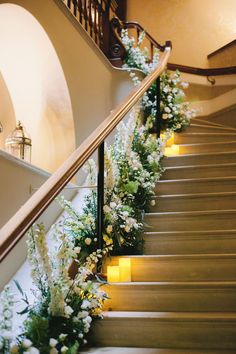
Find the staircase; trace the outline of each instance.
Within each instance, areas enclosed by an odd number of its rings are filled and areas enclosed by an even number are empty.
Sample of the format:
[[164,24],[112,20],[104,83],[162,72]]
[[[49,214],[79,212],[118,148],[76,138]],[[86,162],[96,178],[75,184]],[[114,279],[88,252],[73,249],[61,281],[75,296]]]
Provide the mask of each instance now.
[[[146,216],[147,229],[145,233],[145,254],[141,256],[132,256],[132,283],[115,283],[108,285],[106,289],[111,299],[107,301],[103,321],[96,321],[89,341],[94,347],[84,352],[89,353],[134,354],[175,354],[236,353],[236,130],[193,118],[190,128],[175,137],[175,142],[180,148],[180,155],[166,158],[165,163],[166,170],[156,188],[156,205]],[[117,264],[117,258],[113,257],[111,264]]]

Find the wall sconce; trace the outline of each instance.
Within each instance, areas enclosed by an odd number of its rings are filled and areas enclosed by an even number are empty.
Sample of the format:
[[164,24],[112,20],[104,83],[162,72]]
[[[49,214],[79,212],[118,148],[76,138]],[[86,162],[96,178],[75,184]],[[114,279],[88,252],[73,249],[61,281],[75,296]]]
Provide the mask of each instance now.
[[32,142],[30,138],[26,132],[20,121],[18,121],[17,125],[13,132],[6,138],[5,143],[5,147],[7,152],[13,155],[18,158],[22,159],[28,162],[31,162],[31,156]]
[[0,133],[2,133],[3,129],[2,123],[0,121]]

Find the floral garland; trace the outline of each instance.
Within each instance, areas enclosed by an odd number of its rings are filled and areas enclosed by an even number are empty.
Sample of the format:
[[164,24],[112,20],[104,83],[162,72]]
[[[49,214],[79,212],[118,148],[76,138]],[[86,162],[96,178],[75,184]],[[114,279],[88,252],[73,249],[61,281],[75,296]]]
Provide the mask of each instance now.
[[[119,124],[114,143],[105,147],[105,191],[103,249],[97,249],[96,215],[97,217],[96,192],[92,191],[85,197],[82,212],[78,212],[71,203],[63,197],[57,199],[65,213],[63,218],[52,227],[52,231],[56,245],[54,250],[50,252],[47,244],[45,228],[42,224],[36,226],[28,233],[28,260],[31,266],[31,274],[35,288],[33,292],[35,301],[32,305],[17,282],[16,285],[26,306],[20,314],[27,314],[20,333],[15,339],[12,334],[12,325],[14,298],[8,285],[1,294],[0,352],[4,354],[13,353],[38,354],[77,353],[79,348],[86,343],[85,337],[89,331],[93,318],[101,317],[102,306],[107,296],[100,288],[104,283],[95,273],[96,265],[109,254],[121,254],[142,253],[143,214],[155,203],[153,199],[155,185],[164,170],[161,164],[164,155],[163,151],[166,141],[172,132],[182,131],[188,124],[194,112],[184,100],[184,93],[182,89],[187,87],[187,83],[181,82],[179,72],[172,74],[165,72],[161,77],[161,129],[165,134],[165,138],[157,138],[150,133],[156,114],[156,84],[152,85],[140,102],[140,106],[133,109],[128,120]],[[160,53],[156,50],[151,62],[147,49],[141,47],[145,34],[141,33],[137,45],[133,38],[129,38],[127,31],[122,31],[122,39],[127,51],[125,67],[129,72],[135,85],[139,84],[140,80],[135,69],[139,69],[144,75],[148,75],[158,64]],[[84,167],[87,174],[86,185],[96,185],[97,165],[90,159]]]

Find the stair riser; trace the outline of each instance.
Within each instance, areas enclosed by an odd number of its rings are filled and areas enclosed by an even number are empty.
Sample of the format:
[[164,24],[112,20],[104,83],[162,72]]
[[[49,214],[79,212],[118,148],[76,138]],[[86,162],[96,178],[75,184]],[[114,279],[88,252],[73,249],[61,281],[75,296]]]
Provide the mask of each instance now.
[[196,238],[198,237],[192,238],[190,236],[182,237],[162,237],[148,235],[144,237],[144,255],[163,255],[170,254],[168,255],[195,254],[211,254],[232,253],[236,253],[236,234],[234,238],[225,236],[212,238],[207,237]]
[[94,325],[90,337],[91,344],[98,346],[121,346],[163,348],[173,348],[198,349],[196,348],[232,349],[236,349],[236,323],[232,322],[191,321],[191,320],[182,322],[178,321],[170,320],[159,321],[154,319],[124,319],[105,319],[102,321],[97,321]]
[[[185,258],[177,259],[166,259],[147,257],[149,258],[132,258],[132,281],[137,282],[182,281],[219,281],[236,280],[236,258],[222,258],[212,259],[208,257],[204,258],[184,259]],[[108,264],[117,265],[117,261],[114,259]]]
[[174,140],[175,144],[185,144],[204,143],[208,143],[223,142],[232,141],[236,140],[236,134],[210,134],[202,134],[204,135],[198,134],[194,134],[190,135],[186,134],[182,133],[184,134],[175,134],[175,136]]
[[[220,152],[228,152],[235,151],[236,149],[236,141],[232,143],[229,143],[225,142],[222,144],[199,144],[194,145],[193,142],[188,143],[191,145],[180,145],[179,148],[179,153],[182,154],[190,154],[201,153]],[[233,139],[228,139],[231,140]]]
[[213,127],[205,125],[206,126],[196,125],[190,125],[187,129],[187,133],[231,133],[235,132],[233,130],[221,127],[216,127],[218,126]]
[[160,197],[156,199],[156,205],[151,208],[151,212],[166,212],[171,211],[169,212],[186,211],[215,210],[234,209],[236,206],[236,196],[229,196],[225,195],[223,196],[205,197],[197,196],[192,198],[184,197]]
[[234,153],[214,155],[196,155],[192,156],[190,155],[184,156],[170,157],[166,157],[163,161],[164,168],[165,167],[170,167],[187,166],[191,165],[193,166],[197,165],[206,164],[204,165],[215,163],[213,164],[230,163],[236,163],[236,152]]
[[178,168],[168,168],[163,174],[161,178],[163,180],[185,179],[194,178],[198,178],[219,177],[225,177],[236,176],[236,166],[232,165],[225,166],[223,165],[219,165],[217,166],[206,166],[202,167],[194,166],[194,168],[184,167]]
[[184,181],[162,182],[157,183],[155,190],[157,195],[185,194],[192,193],[192,194],[199,193],[205,193],[212,192],[210,193],[219,192],[236,192],[236,178],[235,180],[203,181],[192,181],[188,182]]
[[215,311],[219,312],[236,311],[236,289],[219,289],[215,288],[201,289],[192,288],[180,289],[172,287],[168,289],[161,289],[157,286],[134,286],[109,286],[105,287],[105,291],[109,294],[110,300],[105,301],[105,311],[109,310],[116,311],[129,311],[170,312],[188,311],[192,312],[197,311],[203,312],[206,311]]
[[232,229],[236,229],[236,213],[228,213],[226,214],[221,214],[199,215],[185,215],[187,214],[179,215],[173,215],[169,214],[165,215],[161,215],[147,216],[145,218],[145,222],[148,226],[146,231],[160,231],[158,232],[167,231],[182,231],[211,230],[219,230],[223,228],[228,230]]

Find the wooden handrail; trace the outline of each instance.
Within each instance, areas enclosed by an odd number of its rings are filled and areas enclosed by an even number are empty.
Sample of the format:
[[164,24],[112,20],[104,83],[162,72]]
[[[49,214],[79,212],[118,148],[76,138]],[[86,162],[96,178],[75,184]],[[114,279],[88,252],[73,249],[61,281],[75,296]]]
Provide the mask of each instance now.
[[[236,74],[236,66],[225,67],[219,68],[200,68],[172,63],[168,63],[167,68],[170,70],[179,70],[180,72],[203,76],[212,76],[229,75]],[[165,47],[159,43],[148,33],[145,30],[139,23],[135,22],[120,21],[118,18],[113,18],[111,21],[111,25],[117,29],[118,33],[120,33],[122,29],[136,29],[136,39],[138,39],[139,34],[144,31],[145,32],[145,36],[149,42],[151,57],[153,54],[153,48],[156,48],[162,51]],[[230,45],[234,44],[235,42],[234,40]],[[120,41],[119,45],[122,45]]]
[[236,66],[225,67],[219,68],[199,68],[190,66],[180,65],[181,64],[168,63],[167,68],[170,70],[179,70],[180,72],[187,73],[195,75],[206,76],[214,76],[229,75],[236,74]]
[[3,227],[0,232],[0,263],[20,240],[33,224],[50,204],[77,172],[93,153],[104,141],[117,125],[160,75],[165,70],[171,49],[167,44],[164,52],[160,58],[158,67],[150,74],[136,87],[135,87],[123,102],[118,106],[72,154],[61,166],[19,210]]

